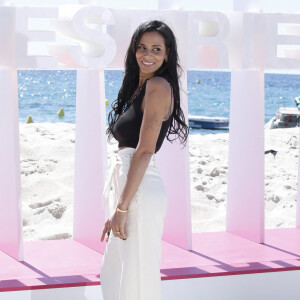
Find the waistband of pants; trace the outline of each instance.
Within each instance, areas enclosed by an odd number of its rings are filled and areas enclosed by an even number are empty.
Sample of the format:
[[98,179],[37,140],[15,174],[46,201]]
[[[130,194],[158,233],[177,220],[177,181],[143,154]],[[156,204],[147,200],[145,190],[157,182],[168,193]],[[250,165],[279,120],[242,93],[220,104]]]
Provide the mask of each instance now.
[[[131,163],[131,160],[134,154],[136,149],[134,148],[128,147],[120,150],[118,150],[117,155],[117,160],[119,159],[123,162],[124,162],[129,159]],[[152,154],[151,161],[150,159],[149,165],[154,166],[155,166],[155,154]]]
[[[114,191],[114,196],[115,198],[117,194],[117,190],[119,173],[120,166],[126,164],[130,165],[131,161],[136,149],[128,147],[120,150],[119,149],[116,155],[111,157],[110,166],[107,172],[104,187],[102,198],[102,207],[105,208],[108,203],[109,199],[109,195],[112,188]],[[153,154],[150,161],[148,166],[154,166],[155,168],[155,154]]]

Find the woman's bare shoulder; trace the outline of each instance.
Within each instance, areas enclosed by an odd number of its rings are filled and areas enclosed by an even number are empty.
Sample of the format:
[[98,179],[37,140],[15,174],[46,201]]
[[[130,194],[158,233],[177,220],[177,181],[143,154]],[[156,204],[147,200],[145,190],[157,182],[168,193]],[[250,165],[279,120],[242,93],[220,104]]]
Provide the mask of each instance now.
[[171,89],[170,88],[170,83],[165,78],[157,76],[156,76],[149,79],[148,80],[146,88],[146,92],[156,92],[166,94],[170,94]]

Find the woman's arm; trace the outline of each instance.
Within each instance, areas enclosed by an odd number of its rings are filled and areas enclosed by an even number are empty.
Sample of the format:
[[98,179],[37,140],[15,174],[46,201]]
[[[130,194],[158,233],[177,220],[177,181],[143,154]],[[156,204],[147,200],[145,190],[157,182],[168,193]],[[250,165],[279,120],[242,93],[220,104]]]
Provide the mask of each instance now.
[[[118,208],[122,210],[127,210],[130,202],[137,190],[142,180],[151,158],[155,151],[157,141],[164,118],[168,113],[171,100],[171,90],[170,86],[166,80],[160,77],[155,77],[148,80],[144,100],[144,107],[143,118],[140,131],[139,142],[132,158],[125,185],[119,200],[118,203]],[[112,229],[113,232],[120,231],[119,237],[122,239],[127,239],[124,231],[127,215],[127,213],[119,212],[116,211],[105,227],[102,234],[101,241],[103,240],[106,233]]]

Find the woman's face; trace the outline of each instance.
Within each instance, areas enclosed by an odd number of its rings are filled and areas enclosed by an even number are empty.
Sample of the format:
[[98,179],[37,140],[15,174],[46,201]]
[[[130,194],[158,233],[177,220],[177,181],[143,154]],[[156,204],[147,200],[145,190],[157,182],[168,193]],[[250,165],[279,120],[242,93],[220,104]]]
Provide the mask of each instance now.
[[164,61],[164,60],[168,58],[165,45],[164,39],[162,35],[157,32],[146,32],[142,35],[137,47],[136,56],[137,62],[139,66],[140,74],[138,75],[145,77],[146,79],[153,77],[155,72],[160,68]]

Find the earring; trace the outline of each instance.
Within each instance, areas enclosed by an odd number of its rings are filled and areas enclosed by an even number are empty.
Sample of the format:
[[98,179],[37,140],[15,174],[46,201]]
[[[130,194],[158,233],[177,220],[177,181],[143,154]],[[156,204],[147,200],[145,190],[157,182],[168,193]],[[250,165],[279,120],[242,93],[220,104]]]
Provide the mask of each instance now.
[[169,60],[165,59],[165,63],[166,62]]

